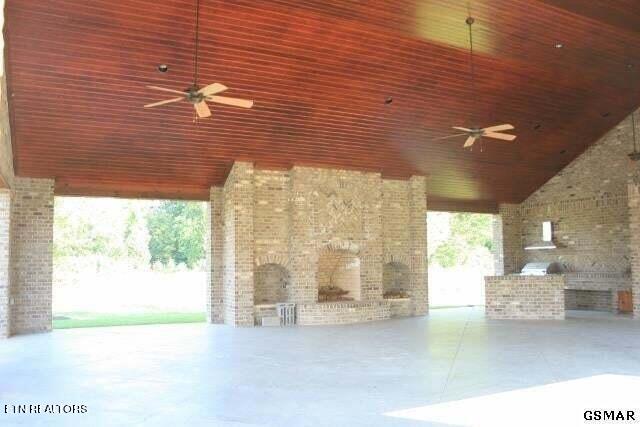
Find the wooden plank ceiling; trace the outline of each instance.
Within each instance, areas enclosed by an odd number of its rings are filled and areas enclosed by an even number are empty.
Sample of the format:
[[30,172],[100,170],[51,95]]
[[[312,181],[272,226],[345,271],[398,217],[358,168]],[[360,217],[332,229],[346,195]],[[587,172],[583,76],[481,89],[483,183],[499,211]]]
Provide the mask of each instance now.
[[[258,167],[286,168],[296,164],[379,171],[386,177],[405,178],[413,174],[427,174],[434,206],[464,206],[481,211],[498,202],[520,202],[640,104],[640,2],[633,0],[472,0],[477,75],[475,101],[471,103],[467,26],[467,0],[378,1],[298,0],[201,0],[199,83],[221,82],[231,88],[225,95],[256,100],[253,110],[213,105],[213,117],[193,124],[193,108],[186,102],[145,110],[143,104],[172,97],[145,89],[150,84],[183,90],[192,82],[195,26],[194,0],[46,0],[7,0],[7,57],[15,167],[19,176],[56,177],[57,194],[74,194],[207,199],[209,186],[222,184],[234,159],[253,160]],[[472,151],[462,149],[464,138],[438,141],[432,139],[451,133],[450,126],[488,125],[512,123],[519,138],[512,144],[489,139]],[[169,64],[168,73],[157,72],[157,64]],[[631,72],[625,65],[638,64]]]

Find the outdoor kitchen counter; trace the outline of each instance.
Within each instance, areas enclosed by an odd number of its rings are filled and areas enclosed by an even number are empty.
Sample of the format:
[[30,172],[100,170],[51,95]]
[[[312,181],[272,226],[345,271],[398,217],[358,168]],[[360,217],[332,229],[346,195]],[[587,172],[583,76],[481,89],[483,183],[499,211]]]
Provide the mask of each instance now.
[[538,275],[519,275],[489,276],[485,277],[485,296],[486,302],[485,307],[487,317],[491,319],[565,319],[565,297],[564,290],[566,286],[566,277],[560,274]]

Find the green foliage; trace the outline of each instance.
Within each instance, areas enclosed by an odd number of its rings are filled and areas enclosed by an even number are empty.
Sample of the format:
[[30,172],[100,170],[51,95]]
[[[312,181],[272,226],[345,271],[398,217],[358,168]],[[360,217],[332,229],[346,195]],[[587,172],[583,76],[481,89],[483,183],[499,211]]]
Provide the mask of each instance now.
[[121,254],[119,249],[109,236],[97,228],[91,221],[84,217],[80,216],[74,218],[68,214],[62,213],[55,216],[55,225],[56,237],[53,250],[54,258],[73,256],[104,255],[112,257],[119,257]]
[[140,269],[149,269],[152,263],[157,262],[166,266],[180,266],[191,269],[202,264],[204,256],[205,213],[203,203],[168,201],[129,200],[101,198],[72,198],[62,197],[55,200],[54,261],[58,265],[92,265],[98,270],[104,266],[111,268],[117,265],[121,267]]
[[205,212],[203,204],[177,201],[163,201],[149,213],[147,220],[147,226],[150,234],[149,247],[151,258],[151,263],[159,262],[165,266],[183,264],[189,268],[193,268],[204,259]]
[[462,263],[461,260],[463,254],[463,250],[457,242],[450,240],[439,245],[436,250],[432,256],[432,261],[436,262],[440,265],[445,268],[451,268],[457,265]]
[[491,252],[493,245],[493,240],[491,220],[492,220],[490,215],[464,213],[451,213],[449,221],[449,234],[447,239],[443,242],[439,244],[430,258],[428,262],[435,262],[445,268],[451,268],[457,265],[465,265],[477,252]]
[[474,247],[484,246],[491,252],[493,244],[493,239],[491,222],[492,220],[490,215],[463,213],[454,213],[451,219],[451,232],[453,236],[461,237],[469,246]]
[[149,250],[148,252],[149,233],[146,227],[145,211],[130,209],[126,217],[124,229],[124,237],[123,242],[126,255],[129,260],[134,260],[135,263],[140,265],[145,264],[149,261]]

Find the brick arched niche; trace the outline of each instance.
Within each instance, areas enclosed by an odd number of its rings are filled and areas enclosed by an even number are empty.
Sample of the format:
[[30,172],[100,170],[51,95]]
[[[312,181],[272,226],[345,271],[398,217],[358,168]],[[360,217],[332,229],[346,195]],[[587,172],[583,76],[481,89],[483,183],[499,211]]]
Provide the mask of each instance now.
[[288,301],[288,296],[290,285],[290,275],[288,270],[281,265],[273,263],[267,263],[255,267],[254,274],[254,304],[273,304]]
[[330,246],[320,251],[318,259],[317,271],[318,299],[319,302],[325,302],[347,300],[360,300],[361,294],[360,269],[360,259],[356,251],[345,249],[341,249]]
[[410,281],[411,280],[409,267],[405,264],[400,262],[388,262],[383,267],[383,292],[384,298],[405,298],[409,297]]

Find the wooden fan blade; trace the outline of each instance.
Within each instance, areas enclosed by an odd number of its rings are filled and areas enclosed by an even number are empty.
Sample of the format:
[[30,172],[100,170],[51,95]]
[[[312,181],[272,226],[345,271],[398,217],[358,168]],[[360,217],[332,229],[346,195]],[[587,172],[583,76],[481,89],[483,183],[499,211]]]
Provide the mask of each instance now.
[[452,127],[453,129],[460,130],[466,132],[471,132],[472,130],[467,128],[459,127]]
[[183,91],[181,91],[170,89],[160,87],[156,86],[148,86],[146,87],[150,89],[157,90],[172,93],[178,93],[176,94],[186,95],[187,93]]
[[461,133],[459,134],[455,134],[447,136],[442,137],[434,138],[434,140],[441,140],[453,138],[465,135],[468,135],[468,133]]
[[183,97],[177,97],[179,98],[175,98],[167,100],[157,102],[144,105],[145,108],[148,108],[162,105],[180,101],[186,99]]
[[205,101],[202,101],[193,105],[197,113],[199,118],[204,118],[209,117],[211,116],[211,112],[208,106]]
[[253,105],[253,101],[227,97],[219,96],[209,96],[206,98],[210,101],[215,102],[221,104],[239,107],[246,108],[251,108]]
[[207,96],[214,95],[214,94],[222,92],[228,89],[227,87],[219,83],[214,83],[204,87],[197,91],[201,94]]
[[516,136],[514,135],[505,134],[489,132],[485,132],[482,136],[503,140],[508,141],[512,141],[516,139]]
[[469,136],[465,142],[465,143],[463,146],[463,148],[471,147],[475,142],[477,138],[473,136]]
[[489,127],[482,129],[486,132],[495,132],[507,130],[513,130],[514,128],[512,125],[508,124],[504,124],[502,125],[498,125]]

